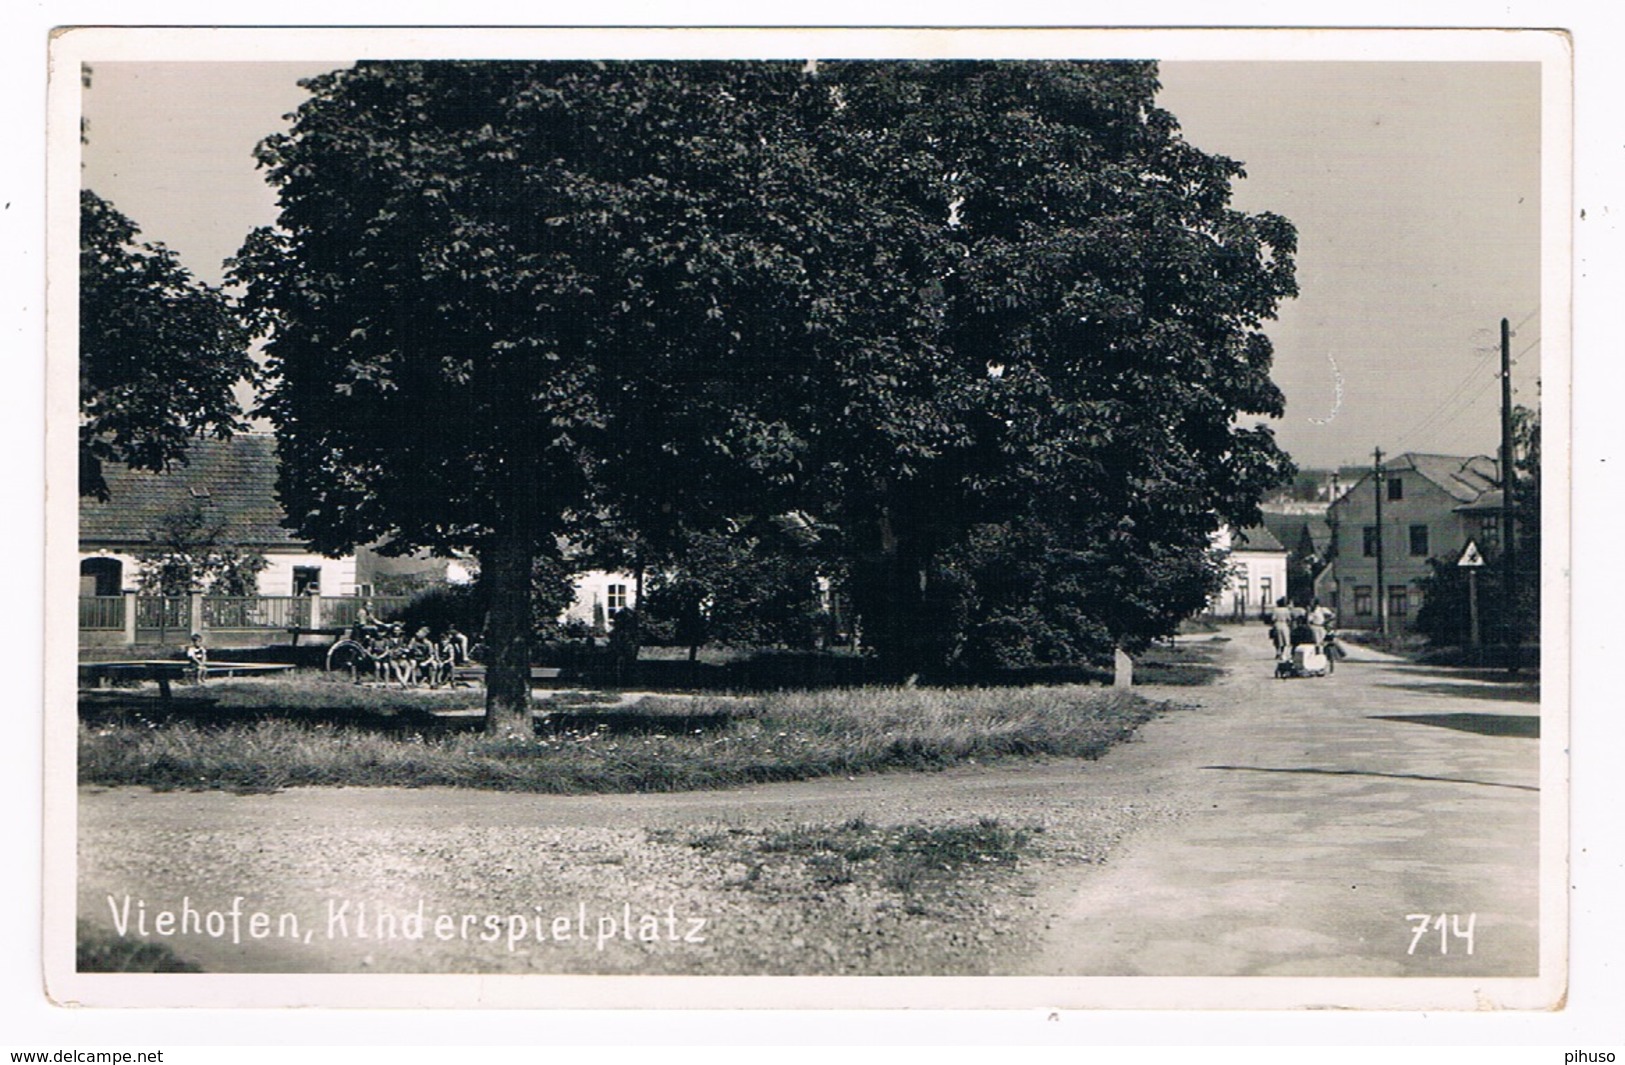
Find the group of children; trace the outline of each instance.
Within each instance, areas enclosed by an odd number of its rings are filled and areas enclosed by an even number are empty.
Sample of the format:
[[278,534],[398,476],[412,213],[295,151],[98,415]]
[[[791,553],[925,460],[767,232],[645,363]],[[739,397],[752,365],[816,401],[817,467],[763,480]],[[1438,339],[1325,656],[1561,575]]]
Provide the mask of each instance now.
[[361,645],[373,664],[375,679],[381,682],[396,681],[403,687],[426,684],[430,687],[450,686],[455,681],[456,667],[470,663],[468,638],[452,624],[437,638],[431,636],[430,628],[424,625],[408,638],[403,622],[384,623],[376,619],[367,608],[362,608],[351,637]]

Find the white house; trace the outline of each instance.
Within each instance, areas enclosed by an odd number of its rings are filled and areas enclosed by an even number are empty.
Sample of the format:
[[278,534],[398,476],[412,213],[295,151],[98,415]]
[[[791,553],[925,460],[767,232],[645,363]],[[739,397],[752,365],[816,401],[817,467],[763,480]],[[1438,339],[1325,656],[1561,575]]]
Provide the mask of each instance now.
[[275,438],[267,434],[247,433],[225,440],[202,438],[191,443],[187,461],[156,474],[108,462],[103,469],[110,499],[80,498],[79,517],[80,595],[109,597],[135,588],[138,553],[160,547],[160,529],[173,516],[196,513],[220,529],[220,537],[237,548],[262,554],[270,564],[258,576],[258,593],[267,596],[319,595],[342,596],[356,591],[356,564],[353,554],[330,559],[317,553],[281,524],[284,514],[275,495],[277,464]]
[[1212,616],[1243,619],[1257,616],[1266,605],[1287,594],[1287,550],[1267,528],[1261,525],[1237,531],[1225,525],[1214,536],[1214,546],[1227,553],[1229,569],[1226,585],[1209,601],[1208,613]]
[[575,592],[574,599],[561,618],[564,623],[581,622],[601,630],[621,610],[636,606],[636,579],[630,574],[600,570],[590,570],[573,577]]

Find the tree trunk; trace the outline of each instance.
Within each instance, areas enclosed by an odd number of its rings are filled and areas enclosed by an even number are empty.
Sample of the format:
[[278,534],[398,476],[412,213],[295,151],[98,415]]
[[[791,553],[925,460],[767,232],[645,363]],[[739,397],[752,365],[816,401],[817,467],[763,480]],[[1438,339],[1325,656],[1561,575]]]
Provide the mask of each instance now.
[[489,582],[489,602],[487,619],[486,732],[492,735],[529,734],[531,727],[530,660],[529,642],[531,625],[533,548],[524,532],[496,536],[480,563]]

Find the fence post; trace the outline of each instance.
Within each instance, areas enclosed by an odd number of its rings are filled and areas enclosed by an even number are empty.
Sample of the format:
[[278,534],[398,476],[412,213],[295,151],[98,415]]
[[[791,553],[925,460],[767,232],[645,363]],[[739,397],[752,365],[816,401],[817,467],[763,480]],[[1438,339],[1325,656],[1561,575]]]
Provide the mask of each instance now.
[[124,591],[123,596],[123,636],[125,646],[134,646],[137,640],[138,606],[138,593],[134,591]]
[[321,594],[309,595],[309,615],[306,627],[313,629],[318,629],[322,627],[322,598]]
[[203,600],[203,594],[199,592],[192,592],[189,597],[190,631],[194,633],[205,634]]

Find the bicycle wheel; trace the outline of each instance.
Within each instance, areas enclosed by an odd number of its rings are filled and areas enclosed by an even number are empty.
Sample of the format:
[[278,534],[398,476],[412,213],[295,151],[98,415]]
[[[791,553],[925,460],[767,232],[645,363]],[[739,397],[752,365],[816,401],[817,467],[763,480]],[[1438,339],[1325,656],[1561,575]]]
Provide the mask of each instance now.
[[348,671],[353,682],[359,682],[359,668],[364,664],[370,665],[370,657],[365,649],[355,640],[344,639],[336,642],[329,650],[326,657],[326,671],[331,672],[336,668]]

